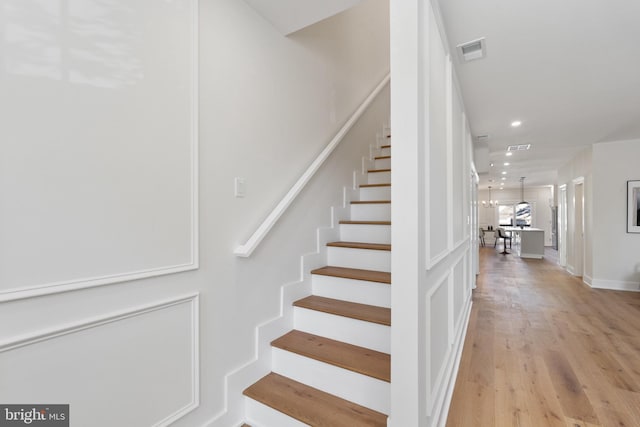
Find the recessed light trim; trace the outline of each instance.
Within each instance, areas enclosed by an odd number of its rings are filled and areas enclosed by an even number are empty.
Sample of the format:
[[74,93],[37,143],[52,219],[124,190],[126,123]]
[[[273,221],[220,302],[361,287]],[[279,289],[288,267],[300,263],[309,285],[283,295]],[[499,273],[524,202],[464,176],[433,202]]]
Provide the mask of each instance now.
[[511,122],[511,127],[518,127],[522,125],[522,121],[518,120],[514,120],[516,121]]
[[512,152],[508,151],[507,153],[506,151],[506,156],[511,156],[514,154]]
[[503,164],[504,166],[508,166],[511,164],[508,162],[504,162]]
[[505,171],[500,172],[503,174],[501,175],[505,175],[508,173]]

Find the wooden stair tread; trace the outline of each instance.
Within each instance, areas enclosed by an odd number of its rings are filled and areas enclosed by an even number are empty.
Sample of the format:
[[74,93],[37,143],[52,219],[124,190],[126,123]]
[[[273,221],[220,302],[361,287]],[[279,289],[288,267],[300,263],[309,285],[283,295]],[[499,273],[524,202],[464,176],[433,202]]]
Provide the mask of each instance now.
[[271,342],[271,346],[284,350],[336,366],[390,383],[390,355],[385,353],[316,335],[296,330],[294,330]]
[[381,149],[387,148],[391,148],[391,145],[389,144],[387,145],[383,145],[382,144]]
[[391,311],[389,308],[374,306],[334,299],[313,295],[294,302],[294,306],[355,319],[383,325],[391,326]]
[[389,172],[392,170],[390,169],[369,169],[368,172],[370,173],[374,173]]
[[391,221],[358,221],[346,220],[343,220],[339,221],[339,224],[364,225],[391,225]]
[[391,200],[373,200],[371,201],[352,201],[349,203],[354,204],[390,204],[391,202]]
[[358,187],[362,188],[379,187],[390,187],[391,185],[391,183],[383,183],[379,184],[362,184]]
[[371,270],[358,269],[330,266],[327,266],[310,271],[312,274],[336,277],[374,282],[380,283],[391,284],[391,273]]
[[320,427],[387,427],[387,416],[383,414],[364,407],[274,373],[270,373],[244,391],[244,395],[273,408],[311,426]]
[[389,159],[391,158],[390,154],[389,156],[376,156],[374,159],[376,160]]
[[391,251],[391,245],[389,244],[370,243],[358,242],[352,242],[339,241],[327,243],[327,246],[333,247],[337,247],[358,249],[381,250],[387,251]]

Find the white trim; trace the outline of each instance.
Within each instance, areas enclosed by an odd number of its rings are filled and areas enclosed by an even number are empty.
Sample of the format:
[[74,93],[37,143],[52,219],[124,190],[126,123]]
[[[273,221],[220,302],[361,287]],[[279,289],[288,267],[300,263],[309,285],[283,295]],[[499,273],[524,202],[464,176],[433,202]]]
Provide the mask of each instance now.
[[593,278],[590,276],[586,274],[583,274],[583,282],[588,285],[588,286],[593,287]]
[[38,332],[15,337],[0,343],[0,353],[6,352],[90,329],[106,325],[186,303],[191,304],[191,316],[192,360],[191,379],[192,387],[191,391],[192,399],[188,404],[156,423],[154,427],[167,426],[197,408],[200,401],[200,391],[199,380],[200,376],[199,351],[199,293],[194,293],[175,298],[116,312],[106,316],[93,317],[38,331]]
[[191,207],[191,259],[187,263],[151,268],[129,272],[110,274],[101,276],[78,278],[16,288],[0,291],[0,302],[11,301],[77,290],[99,286],[118,283],[194,270],[199,268],[199,172],[198,168],[199,162],[199,73],[199,29],[198,25],[199,7],[199,0],[192,0],[191,21],[191,85],[190,89],[191,97],[190,149],[191,183],[190,203]]
[[521,253],[520,252],[519,257],[522,258],[539,259],[543,259],[543,255],[537,254]]
[[[433,391],[438,389],[443,375],[443,368],[439,372],[433,387],[431,387],[431,353],[430,349],[431,345],[431,323],[432,321],[431,302],[433,295],[446,283],[449,286],[449,277],[453,274],[451,269],[447,269],[438,279],[433,282],[437,283],[429,289],[425,295],[425,319],[427,319],[427,325],[425,329],[426,335],[425,348],[426,370],[426,398],[427,402],[426,409],[426,416],[431,416],[433,411],[434,403],[434,399],[432,399]],[[446,361],[449,356],[450,350],[449,348],[443,360]],[[450,294],[450,288],[447,286],[447,293]],[[447,323],[450,316],[447,312]],[[449,303],[449,297],[447,294],[447,300]],[[449,328],[447,328],[447,333],[449,332]],[[447,339],[447,343],[451,340]]]
[[234,255],[241,257],[249,257],[298,195],[319,169],[329,156],[339,144],[356,122],[364,113],[379,94],[390,81],[390,74],[388,74],[367,97],[324,149],[296,182],[282,199],[254,232],[245,244],[238,246],[234,251]]
[[433,424],[439,427],[444,427],[447,420],[453,393],[459,369],[462,354],[464,347],[464,343],[467,333],[472,306],[473,303],[471,299],[467,299],[467,309],[463,311],[465,320],[463,321],[462,326],[459,330],[455,342],[455,356],[451,359],[452,363],[449,369],[449,379],[445,390],[444,390],[442,403],[438,408],[438,410],[434,417],[435,421]]
[[640,292],[640,282],[630,281],[612,280],[598,279],[589,277],[590,283],[586,283],[595,289],[602,289],[623,291],[627,291]]
[[[447,211],[445,216],[446,220],[447,236],[447,246],[450,251],[453,250],[454,240],[454,221],[452,220],[453,208],[453,196],[454,192],[453,185],[453,103],[453,76],[451,55],[447,53],[445,56],[445,72],[446,100],[445,99],[446,110],[446,180],[447,193],[446,200],[446,207]],[[444,48],[446,53],[448,46]]]

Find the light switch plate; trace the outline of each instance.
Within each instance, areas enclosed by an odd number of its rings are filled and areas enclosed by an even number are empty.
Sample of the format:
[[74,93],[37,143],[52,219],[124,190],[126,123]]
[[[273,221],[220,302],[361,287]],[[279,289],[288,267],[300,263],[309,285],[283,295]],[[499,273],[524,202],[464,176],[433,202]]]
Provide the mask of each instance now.
[[234,194],[236,198],[241,198],[245,196],[245,180],[244,178],[236,177],[234,180]]

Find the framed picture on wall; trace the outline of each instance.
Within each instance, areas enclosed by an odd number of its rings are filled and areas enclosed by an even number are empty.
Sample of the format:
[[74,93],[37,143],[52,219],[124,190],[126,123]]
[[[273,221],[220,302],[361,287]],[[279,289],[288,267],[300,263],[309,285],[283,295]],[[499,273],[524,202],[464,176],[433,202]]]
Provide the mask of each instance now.
[[627,181],[627,233],[640,233],[640,180],[635,180],[633,181]]

